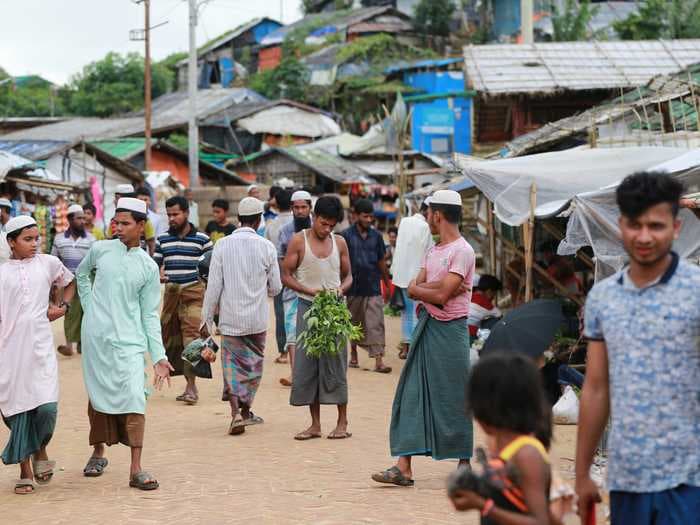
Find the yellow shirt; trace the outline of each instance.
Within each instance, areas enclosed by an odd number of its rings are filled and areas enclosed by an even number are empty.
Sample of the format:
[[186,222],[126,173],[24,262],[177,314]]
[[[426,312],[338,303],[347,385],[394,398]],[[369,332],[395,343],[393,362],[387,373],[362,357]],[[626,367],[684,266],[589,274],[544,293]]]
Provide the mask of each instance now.
[[96,226],[93,226],[91,233],[95,238],[97,240],[105,240],[105,236],[103,230]]

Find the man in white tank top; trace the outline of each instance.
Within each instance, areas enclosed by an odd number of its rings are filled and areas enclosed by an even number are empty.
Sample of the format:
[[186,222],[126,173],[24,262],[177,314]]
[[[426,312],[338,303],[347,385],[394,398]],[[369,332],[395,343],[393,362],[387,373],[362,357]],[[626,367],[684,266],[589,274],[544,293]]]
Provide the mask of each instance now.
[[[307,329],[304,314],[309,308],[314,297],[323,289],[335,289],[344,295],[352,285],[352,279],[348,249],[343,237],[331,234],[338,221],[342,219],[343,209],[338,198],[326,196],[318,199],[311,228],[295,234],[288,246],[286,256],[282,264],[282,281],[285,286],[297,292],[299,299],[297,318],[297,334]],[[321,437],[320,404],[333,404],[338,406],[338,419],[336,428],[328,435],[329,440],[349,438],[347,415],[348,392],[347,383],[347,353],[346,342],[342,341],[343,348],[334,356],[324,355],[319,358],[307,357],[303,343],[296,346],[290,404],[294,406],[309,406],[312,420],[311,426],[294,437],[298,440],[307,440]]]

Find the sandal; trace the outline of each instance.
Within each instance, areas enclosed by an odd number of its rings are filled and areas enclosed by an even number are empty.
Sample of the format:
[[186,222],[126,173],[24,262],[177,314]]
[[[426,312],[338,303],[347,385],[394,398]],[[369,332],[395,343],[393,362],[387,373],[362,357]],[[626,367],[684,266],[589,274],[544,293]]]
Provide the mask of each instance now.
[[280,378],[280,380],[279,381],[281,385],[287,387],[291,387],[293,383],[291,380],[285,377],[286,378]]
[[286,357],[284,356],[280,356],[276,358],[274,362],[277,364],[288,364],[288,361]]
[[348,366],[350,367],[348,368],[359,368],[359,362],[354,362],[350,361]]
[[381,368],[377,368],[373,369],[374,372],[384,374],[388,374],[392,372],[392,368],[387,366],[385,366]]
[[243,419],[242,422],[243,426],[249,426],[263,424],[264,422],[263,418],[254,414],[251,410],[250,413],[249,411],[250,417],[246,419]]
[[57,350],[60,354],[64,356],[69,357],[73,355],[72,349],[69,347],[65,345],[58,345]]
[[32,467],[34,472],[35,482],[39,485],[44,485],[48,484],[51,480],[54,474],[54,469],[56,465],[56,461],[46,460],[34,460],[32,457]]
[[231,435],[240,435],[244,433],[246,429],[246,425],[242,419],[233,419],[229,427],[228,434]]
[[294,439],[300,441],[304,441],[319,438],[323,437],[321,436],[323,435],[319,432],[311,432],[307,430],[294,435]]
[[91,457],[83,471],[85,477],[98,477],[102,475],[104,471],[108,464],[108,460],[104,458]]
[[188,405],[193,406],[191,405],[196,405],[198,401],[198,395],[189,393],[187,393],[183,395],[183,401]]
[[[19,495],[23,495],[32,494],[36,491],[36,486],[33,480],[24,478],[18,481],[15,485],[14,490],[15,494]],[[25,490],[28,487],[32,488],[29,491]]]
[[134,475],[130,479],[129,486],[140,489],[145,491],[154,490],[159,488],[159,484],[157,480],[154,480],[152,476],[148,472],[142,471]]
[[175,397],[176,401],[180,401],[181,402],[185,400],[186,393],[184,391],[183,393]]
[[334,430],[334,431],[330,433],[327,437],[327,439],[339,440],[340,439],[347,439],[351,437],[352,433],[346,431],[342,432],[338,432]]
[[384,471],[373,474],[371,477],[375,482],[389,484],[393,484],[399,486],[414,486],[414,480],[406,478],[401,472],[398,467],[394,466]]

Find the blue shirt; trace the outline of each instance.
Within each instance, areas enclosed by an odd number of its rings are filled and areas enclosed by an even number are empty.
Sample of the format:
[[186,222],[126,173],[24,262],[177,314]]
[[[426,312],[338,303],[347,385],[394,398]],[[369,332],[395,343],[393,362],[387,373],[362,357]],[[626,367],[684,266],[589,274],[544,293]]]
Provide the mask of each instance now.
[[198,281],[198,261],[208,251],[212,249],[213,244],[207,235],[197,230],[191,223],[190,230],[184,238],[169,232],[158,237],[153,258],[159,266],[164,266],[165,273],[170,283],[187,284]]
[[612,427],[609,442],[608,486],[611,491],[654,492],[670,489],[683,484],[700,487],[700,315],[700,268],[679,260],[674,253],[672,265],[659,280],[643,288],[637,288],[624,270],[595,285],[587,299],[585,317],[585,334],[589,339],[605,341],[608,357]]
[[382,235],[374,228],[368,229],[366,237],[361,236],[358,226],[354,225],[341,233],[348,245],[353,281],[352,286],[347,295],[352,297],[359,296],[365,297],[378,296],[381,292],[380,283],[382,275],[377,264],[385,258],[386,250]]

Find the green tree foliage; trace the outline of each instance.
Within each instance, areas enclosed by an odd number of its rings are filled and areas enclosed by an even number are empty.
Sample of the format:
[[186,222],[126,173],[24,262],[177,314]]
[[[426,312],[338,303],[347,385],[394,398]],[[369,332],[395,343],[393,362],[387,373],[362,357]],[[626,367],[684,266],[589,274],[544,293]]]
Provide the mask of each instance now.
[[421,0],[416,6],[414,12],[414,26],[416,31],[425,35],[444,36],[448,36],[450,32],[450,21],[456,7],[452,0]]
[[[87,116],[107,117],[127,112],[140,110],[143,106],[144,90],[144,60],[138,53],[122,55],[111,51],[103,59],[85,66],[82,72],[74,76],[68,85],[61,92],[61,97],[68,111],[72,114]],[[152,97],[157,97],[167,92],[173,84],[174,73],[164,63],[154,63],[152,67]]]
[[177,63],[188,57],[188,52],[177,52],[169,55],[162,60],[156,63],[155,67],[160,68],[162,67],[166,69],[170,78],[170,83],[167,89],[169,91],[179,89],[177,74]]
[[580,3],[576,0],[566,0],[564,11],[560,13],[555,12],[552,18],[553,30],[553,39],[556,41],[578,41],[587,39],[588,35],[588,26],[590,21],[598,12],[600,8],[598,6],[592,7],[589,0],[582,0]]
[[19,85],[5,76],[6,81],[0,84],[0,116],[7,117],[26,117],[60,115],[64,113],[65,109],[61,101],[56,95],[52,84],[38,77],[30,77]]
[[700,38],[700,0],[643,0],[637,13],[633,13],[624,20],[614,23],[613,28],[623,40],[641,40],[665,38],[670,39],[693,38]]
[[305,101],[308,90],[308,79],[309,75],[305,66],[292,54],[284,56],[279,65],[274,69],[262,71],[251,76],[249,83],[250,88],[258,92],[271,99],[285,98],[298,101]]

